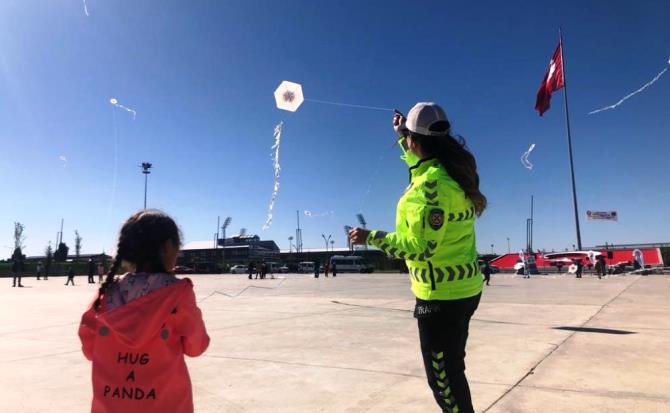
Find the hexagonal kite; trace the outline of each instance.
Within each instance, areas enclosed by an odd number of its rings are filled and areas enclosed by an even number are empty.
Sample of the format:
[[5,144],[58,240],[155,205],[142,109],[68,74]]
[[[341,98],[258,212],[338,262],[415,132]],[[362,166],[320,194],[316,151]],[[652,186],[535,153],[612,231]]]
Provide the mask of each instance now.
[[274,93],[277,108],[288,111],[295,112],[300,106],[304,100],[301,84],[288,81],[283,81],[281,83]]

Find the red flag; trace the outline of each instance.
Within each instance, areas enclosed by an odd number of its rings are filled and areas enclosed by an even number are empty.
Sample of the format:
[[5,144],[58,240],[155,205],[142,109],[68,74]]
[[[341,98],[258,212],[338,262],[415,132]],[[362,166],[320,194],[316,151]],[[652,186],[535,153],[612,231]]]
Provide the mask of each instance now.
[[549,66],[537,93],[535,108],[539,113],[540,116],[550,108],[550,102],[552,93],[564,87],[564,78],[562,56],[562,45],[559,43],[549,63]]

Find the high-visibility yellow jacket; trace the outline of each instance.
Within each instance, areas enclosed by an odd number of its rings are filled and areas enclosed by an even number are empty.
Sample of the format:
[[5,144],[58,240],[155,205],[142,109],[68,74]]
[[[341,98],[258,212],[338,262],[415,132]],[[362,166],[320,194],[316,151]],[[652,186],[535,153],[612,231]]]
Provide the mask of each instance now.
[[423,300],[453,300],[471,297],[481,293],[483,282],[477,260],[476,241],[474,228],[475,216],[474,206],[456,181],[451,178],[441,164],[435,159],[428,159],[419,162],[410,168],[411,182],[397,204],[396,232],[371,231],[366,242],[378,247],[391,256],[405,260],[409,271],[412,290],[416,297]]

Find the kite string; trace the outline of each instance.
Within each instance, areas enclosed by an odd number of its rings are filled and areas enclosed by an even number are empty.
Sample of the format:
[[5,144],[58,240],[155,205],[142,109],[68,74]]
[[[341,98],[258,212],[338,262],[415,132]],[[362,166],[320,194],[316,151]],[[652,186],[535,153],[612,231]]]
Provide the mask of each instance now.
[[[112,107],[113,123],[114,152],[113,159],[113,172],[112,183],[111,198],[108,206],[107,215],[107,219],[106,219],[108,227],[112,225],[110,221],[112,211],[114,207],[116,194],[117,185],[118,165],[118,129],[116,115],[116,111],[114,107]],[[104,239],[108,239],[108,232]],[[103,249],[104,251],[104,244]]]
[[622,103],[635,95],[640,93],[655,83],[669,68],[665,68],[659,73],[650,81],[637,90],[627,95],[620,100],[616,103],[612,105],[601,108],[588,113],[588,115],[594,114],[608,110],[614,109],[622,104]]
[[360,108],[373,110],[388,111],[392,111],[395,109],[371,106],[352,104],[337,102],[305,98],[304,100],[316,103],[327,104],[331,105],[349,107],[356,108]]

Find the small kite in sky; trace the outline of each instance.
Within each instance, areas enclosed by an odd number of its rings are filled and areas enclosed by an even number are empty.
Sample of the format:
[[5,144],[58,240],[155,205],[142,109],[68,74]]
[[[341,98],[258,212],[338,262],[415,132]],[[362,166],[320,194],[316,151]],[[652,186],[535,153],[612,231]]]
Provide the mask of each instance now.
[[87,4],[86,0],[83,0],[84,10],[84,11],[86,15],[86,16],[90,16],[87,6]]
[[120,104],[116,98],[111,98],[110,101],[110,103],[116,107],[126,110],[127,112],[132,113],[134,121],[136,118],[136,111],[121,104]]
[[[660,72],[650,81],[637,90],[625,96],[616,103],[593,111],[588,113],[590,115],[609,110],[617,108],[619,106],[627,100],[632,97],[640,93],[652,85],[657,81],[658,81],[663,74],[668,71],[667,67]],[[670,64],[670,60],[668,60],[668,64]]]
[[291,112],[295,112],[300,106],[303,103],[304,99],[301,85],[290,81],[283,81],[275,91],[274,94],[276,102],[277,108]]
[[67,167],[68,160],[67,159],[64,155],[60,155],[59,158],[59,159],[62,163],[62,167],[64,168]]
[[535,147],[535,144],[531,144],[528,149],[521,157],[521,162],[524,167],[530,170],[534,169],[533,168],[533,165],[529,160],[528,158]]
[[329,216],[334,214],[334,211],[329,211],[321,213],[316,213],[309,210],[305,210],[304,213],[304,215],[310,218],[324,217]]

